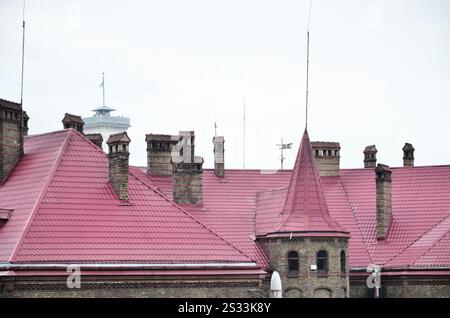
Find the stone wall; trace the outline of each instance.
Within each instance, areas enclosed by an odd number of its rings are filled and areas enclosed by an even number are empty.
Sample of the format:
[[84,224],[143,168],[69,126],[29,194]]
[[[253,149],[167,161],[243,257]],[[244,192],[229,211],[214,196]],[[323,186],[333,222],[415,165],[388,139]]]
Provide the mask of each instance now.
[[[346,255],[346,267],[348,267],[348,244],[347,239],[333,238],[297,238],[293,237],[292,239],[286,238],[264,239],[261,243],[266,252],[269,256],[271,269],[278,271],[282,280],[283,292],[283,297],[324,297],[343,298],[348,297],[349,289],[348,271],[342,276],[340,268],[340,255],[341,251],[345,251]],[[316,265],[316,253],[321,250],[325,250],[328,254],[328,266],[329,270],[327,276],[322,276],[316,271],[311,270],[311,265]],[[292,251],[298,252],[299,258],[299,275],[296,277],[288,277],[288,253]]]

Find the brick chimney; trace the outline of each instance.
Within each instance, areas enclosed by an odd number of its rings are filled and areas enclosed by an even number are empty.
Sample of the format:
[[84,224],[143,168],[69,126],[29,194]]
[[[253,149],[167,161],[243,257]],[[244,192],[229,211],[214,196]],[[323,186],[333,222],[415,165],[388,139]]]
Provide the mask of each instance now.
[[203,180],[202,176],[203,172],[202,166],[204,161],[202,157],[194,156],[195,140],[194,131],[180,131],[180,141],[176,148],[179,150],[179,155],[173,157],[173,197],[175,202],[179,204],[202,204],[203,200],[203,188],[202,186]]
[[74,129],[82,133],[83,133],[84,122],[81,117],[76,115],[65,113],[65,115],[62,121],[65,130],[66,129],[72,128]]
[[414,152],[415,150],[411,143],[405,143],[404,147],[402,148],[403,152],[403,166],[405,167],[410,166],[414,166]]
[[340,144],[337,142],[311,142],[318,170],[320,176],[338,176],[340,167]]
[[23,155],[23,138],[24,130],[22,126],[22,108],[20,104],[1,99],[0,100],[0,184],[4,183],[16,165]]
[[85,137],[93,143],[99,148],[102,149],[103,137],[100,133],[95,133],[91,134],[85,134]]
[[392,205],[391,182],[391,170],[388,165],[378,164],[375,170],[376,176],[376,209],[377,227],[376,225],[377,239],[379,240],[383,240],[387,238],[388,232],[392,217]]
[[364,150],[364,168],[374,168],[376,167],[377,157],[376,159],[377,150],[375,145],[369,145],[371,146],[367,146]]
[[160,176],[171,176],[173,168],[172,165],[172,152],[173,148],[179,141],[179,136],[166,135],[156,134],[146,134],[147,150],[147,172],[149,175]]
[[222,136],[216,136],[213,138],[214,150],[214,171],[216,176],[219,177],[224,177],[225,173],[224,168],[224,137]]
[[109,137],[107,141],[107,144],[109,148],[109,177],[113,188],[117,196],[121,200],[128,200],[128,179],[129,157],[129,146],[130,140],[126,132],[122,132],[124,133],[114,134]]

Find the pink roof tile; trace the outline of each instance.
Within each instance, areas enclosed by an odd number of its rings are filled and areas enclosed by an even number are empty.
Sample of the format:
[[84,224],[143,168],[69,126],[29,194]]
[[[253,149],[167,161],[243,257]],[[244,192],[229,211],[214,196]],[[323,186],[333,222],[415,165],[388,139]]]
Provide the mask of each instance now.
[[[295,170],[271,171],[256,170],[226,170],[224,179],[216,177],[213,170],[203,170],[203,206],[179,206],[172,202],[172,177],[149,177],[142,168],[130,167],[130,204],[126,205],[117,200],[108,181],[108,157],[74,129],[25,137],[25,155],[4,185],[0,186],[0,209],[14,210],[6,223],[0,226],[0,262],[28,263],[33,262],[128,262],[143,263],[256,262],[262,269],[268,266],[267,257],[255,237],[267,233],[281,223],[279,217],[283,210],[293,213],[313,211],[308,227],[317,231],[325,225],[334,229],[334,221],[351,234],[349,242],[349,259],[351,268],[363,268],[371,263],[399,268],[419,267],[425,269],[450,265],[450,166],[392,168],[392,222],[386,241],[376,241],[375,173],[373,169],[342,169],[338,177],[321,177],[319,183],[309,146],[300,151]],[[312,184],[314,203],[300,204],[306,197],[301,183],[292,186],[291,175],[303,178],[308,186]],[[306,225],[302,216],[297,224],[289,221],[290,230],[302,229]],[[286,201],[290,189],[291,197]]]
[[[392,168],[392,179],[393,221],[388,238],[384,241],[377,241],[376,236],[375,173],[373,169],[341,169],[339,177],[321,177],[321,182],[330,216],[351,234],[349,242],[349,263],[352,268],[364,268],[369,264],[389,265],[390,260],[399,255],[426,232],[431,230],[450,215],[450,166],[434,166],[432,167],[408,167]],[[266,233],[279,220],[274,216],[282,211],[292,170],[277,171],[269,174],[259,170],[226,170],[224,179],[217,178],[212,170],[205,170],[203,175],[205,200],[202,208],[193,208],[196,217],[220,235],[226,237],[248,255],[260,255],[259,264],[266,264],[266,258],[256,242],[246,239]],[[399,261],[396,267],[416,265],[450,266],[450,252],[449,235],[445,235],[431,245],[420,258],[410,258]],[[172,184],[171,177],[152,177],[151,179],[169,198],[172,194]]]
[[[168,263],[252,263],[251,259],[177,206],[162,194],[136,177],[131,169],[129,180],[130,199],[128,204],[121,203],[114,194],[108,179],[108,160],[106,155],[79,133],[73,129],[52,134],[26,138],[25,157],[20,163],[5,187],[0,188],[0,196],[9,200],[1,200],[2,207],[15,209],[11,219],[1,231],[2,260],[17,263],[42,262],[91,262],[100,263],[123,262]],[[35,180],[28,193],[20,187],[30,184],[30,180]],[[40,165],[45,174],[36,171],[36,165]]]

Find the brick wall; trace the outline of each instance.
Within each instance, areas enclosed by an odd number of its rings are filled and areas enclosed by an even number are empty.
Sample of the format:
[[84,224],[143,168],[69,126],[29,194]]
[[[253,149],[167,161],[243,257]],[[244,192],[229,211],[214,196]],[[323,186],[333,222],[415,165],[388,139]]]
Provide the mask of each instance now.
[[[434,276],[426,277],[417,277],[407,276],[391,277],[381,276],[381,289],[380,291],[381,297],[390,298],[450,298],[450,277],[438,277]],[[366,285],[366,277],[352,277],[350,280],[351,289],[350,290],[350,296],[353,298],[368,298],[374,297],[374,289],[369,289]]]
[[[271,268],[279,272],[282,281],[283,291],[283,297],[325,297],[330,296],[334,298],[341,298],[348,297],[349,286],[348,271],[345,275],[341,275],[340,266],[340,254],[343,249],[347,255],[346,264],[348,264],[348,243],[346,239],[330,238],[284,238],[269,239],[261,241],[262,245],[269,256],[270,264]],[[321,277],[317,272],[310,269],[310,266],[316,264],[316,255],[319,250],[324,250],[328,252],[329,271],[327,277]],[[288,258],[287,256],[290,251],[296,251],[299,255],[299,273],[298,277],[288,277]]]
[[21,277],[14,281],[7,282],[0,280],[0,297],[156,297],[171,298],[175,297],[182,298],[221,298],[226,297],[249,298],[256,298],[269,293],[263,293],[263,279],[257,278],[248,278],[244,279],[230,278],[226,279],[214,278],[201,278],[183,279],[161,280],[143,277],[139,278],[126,277],[110,279],[106,279],[102,277],[93,277],[82,279],[80,289],[71,289],[67,288],[65,278],[39,277],[35,277],[23,278]]
[[14,168],[17,163],[23,155],[23,138],[21,128],[21,112],[4,109],[0,107],[0,184],[5,181]]
[[185,163],[180,163],[175,166],[173,177],[173,197],[175,202],[179,204],[202,204],[203,196],[203,174],[200,166],[200,170],[197,169],[197,164]]

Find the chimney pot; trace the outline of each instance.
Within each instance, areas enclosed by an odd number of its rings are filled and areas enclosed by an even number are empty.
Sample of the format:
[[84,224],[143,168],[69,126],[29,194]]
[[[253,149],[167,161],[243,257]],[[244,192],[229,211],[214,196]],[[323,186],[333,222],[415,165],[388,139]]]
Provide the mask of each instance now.
[[146,134],[147,150],[147,172],[149,175],[160,176],[171,176],[173,168],[172,165],[172,152],[174,151],[174,147],[179,141],[179,136],[166,135],[156,134]]
[[338,142],[319,142],[311,142],[315,158],[316,163],[320,176],[338,176],[340,167],[340,150],[341,148]]
[[374,168],[376,167],[377,157],[376,159],[377,150],[375,145],[369,145],[371,146],[367,146],[364,150],[364,167],[367,168]]
[[203,158],[198,156],[194,156],[194,146],[195,136],[193,131],[180,131],[180,143],[174,148],[180,151],[179,157],[173,157],[173,197],[175,202],[179,204],[202,204],[203,200],[203,171],[202,166],[204,162]]
[[84,122],[80,116],[67,113],[65,113],[65,115],[62,121],[65,130],[66,129],[72,128],[74,129],[82,133],[83,133]]
[[114,191],[119,199],[120,200],[128,200],[128,196],[129,152],[129,146],[130,140],[126,132],[122,132],[124,133],[114,134],[109,137],[107,141],[107,144],[109,148],[109,153],[108,157],[109,161],[109,177]]
[[93,134],[85,134],[85,137],[93,143],[99,148],[102,149],[103,138],[101,134],[97,133]]
[[216,176],[219,177],[224,177],[225,173],[224,168],[224,137],[222,136],[217,136],[213,138],[214,150],[214,171]]
[[411,143],[405,143],[404,147],[402,148],[403,152],[403,163],[404,167],[410,166],[414,166],[414,152],[415,150]]
[[28,120],[28,116],[22,111],[22,107],[20,104],[5,100],[0,99],[0,184],[3,184],[12,172],[17,163],[22,157],[24,153],[23,146],[23,141],[24,133],[28,130],[22,126],[22,114],[24,117],[24,126],[25,124],[25,119]]
[[392,202],[391,183],[392,181],[391,176],[392,172],[388,165],[378,164],[375,170],[376,176],[376,214],[377,220],[376,231],[378,240],[383,240],[387,238],[389,227],[391,223],[392,215]]

